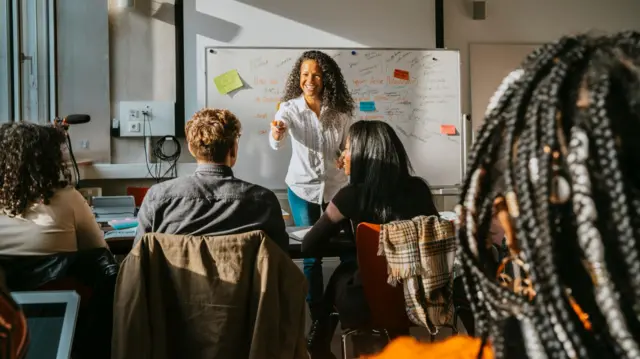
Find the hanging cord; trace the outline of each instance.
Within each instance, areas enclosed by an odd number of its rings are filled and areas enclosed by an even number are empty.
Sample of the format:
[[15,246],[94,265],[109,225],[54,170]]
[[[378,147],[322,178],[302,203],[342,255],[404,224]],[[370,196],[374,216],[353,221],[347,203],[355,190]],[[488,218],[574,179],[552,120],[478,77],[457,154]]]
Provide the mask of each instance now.
[[[151,125],[149,121],[149,136],[146,132],[149,114],[145,111],[143,111],[143,133],[145,156],[145,162],[149,176],[156,180],[157,182],[168,177],[177,177],[177,165],[181,152],[181,146],[178,140],[175,136],[163,136],[154,143],[151,147],[151,149],[153,156],[161,161],[168,162],[170,165],[168,169],[162,174],[162,162],[157,163],[153,172],[150,167],[146,138],[148,137],[152,139]],[[164,145],[166,141],[173,141],[175,144],[175,150],[171,153],[167,154],[164,150]]]
[[[181,154],[181,146],[178,140],[175,136],[163,136],[154,143],[152,151],[155,158],[159,159],[170,164],[170,166],[164,173],[160,178],[164,178],[168,175],[171,177],[177,177],[177,164]],[[166,141],[171,141],[175,144],[175,148],[172,153],[167,154],[164,150],[165,145]]]
[[68,131],[65,131],[65,133],[67,141],[67,145],[70,157],[71,158],[75,174],[76,180],[75,188],[78,189],[80,186],[80,174],[77,162],[72,149],[72,144]]

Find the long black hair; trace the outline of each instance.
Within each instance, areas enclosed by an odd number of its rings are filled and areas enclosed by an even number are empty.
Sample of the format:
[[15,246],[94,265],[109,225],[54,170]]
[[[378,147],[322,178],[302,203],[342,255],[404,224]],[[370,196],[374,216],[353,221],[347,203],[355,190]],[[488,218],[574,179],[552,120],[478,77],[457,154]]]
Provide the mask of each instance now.
[[351,160],[349,181],[351,185],[357,185],[362,187],[359,206],[360,213],[371,213],[384,222],[392,220],[393,207],[398,194],[407,188],[406,186],[413,177],[413,169],[404,146],[394,130],[389,124],[381,121],[366,121],[362,120],[354,123],[350,128],[349,133]]
[[[464,271],[463,279],[475,316],[477,334],[491,337],[497,357],[540,358],[638,358],[640,354],[640,174],[640,32],[626,32],[608,36],[569,36],[535,50],[505,81],[492,100],[469,159],[469,168],[458,207],[460,252]],[[485,271],[489,257],[485,245],[495,198],[505,197],[517,247],[512,256],[522,261],[532,282],[533,298],[517,293],[495,281],[496,274]],[[505,339],[506,323],[518,322],[520,343],[510,346]]]
[[307,60],[312,60],[316,61],[321,69],[322,73],[323,90],[322,95],[322,103],[331,110],[346,115],[353,116],[355,108],[355,103],[350,93],[339,66],[332,57],[321,51],[314,50],[304,52],[297,60],[293,66],[287,81],[285,88],[285,93],[282,99],[283,102],[299,97],[302,93],[300,86],[300,69],[303,62]]
[[56,189],[68,186],[71,177],[65,162],[62,149],[66,142],[65,132],[61,128],[27,123],[13,123],[0,126],[0,145],[2,149],[0,153],[0,211],[9,216],[21,215],[31,204],[39,202],[48,204]]

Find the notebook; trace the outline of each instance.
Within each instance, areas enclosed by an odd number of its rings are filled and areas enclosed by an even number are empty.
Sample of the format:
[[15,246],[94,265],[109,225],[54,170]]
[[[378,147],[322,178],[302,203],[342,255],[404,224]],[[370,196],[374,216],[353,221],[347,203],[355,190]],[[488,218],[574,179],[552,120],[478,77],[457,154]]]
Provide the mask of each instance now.
[[11,292],[12,296],[21,307],[26,318],[30,340],[29,348],[26,359],[69,359],[70,357],[80,298],[75,291],[35,291],[33,292]]

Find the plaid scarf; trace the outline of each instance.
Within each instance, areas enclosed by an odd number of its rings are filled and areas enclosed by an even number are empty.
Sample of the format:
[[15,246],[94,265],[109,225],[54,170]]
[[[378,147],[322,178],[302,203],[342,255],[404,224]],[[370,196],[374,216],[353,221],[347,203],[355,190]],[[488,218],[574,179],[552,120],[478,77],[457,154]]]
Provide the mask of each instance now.
[[453,314],[453,304],[452,300],[454,275],[453,270],[457,243],[456,241],[454,224],[448,220],[442,220],[436,216],[419,216],[411,220],[397,221],[382,225],[380,233],[379,255],[383,255],[387,258],[389,276],[388,283],[394,286],[399,282],[403,282],[407,315],[413,323],[425,327],[433,334],[438,331],[436,327],[449,323]]

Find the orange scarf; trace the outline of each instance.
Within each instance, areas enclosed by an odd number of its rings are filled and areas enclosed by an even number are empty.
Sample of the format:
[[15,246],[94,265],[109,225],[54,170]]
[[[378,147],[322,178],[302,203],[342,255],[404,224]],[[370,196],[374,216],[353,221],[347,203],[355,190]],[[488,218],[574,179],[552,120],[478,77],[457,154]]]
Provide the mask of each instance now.
[[[450,337],[443,341],[431,343],[423,343],[418,341],[412,337],[400,337],[391,342],[381,353],[371,356],[362,356],[361,359],[423,359],[427,358],[450,359],[477,359],[480,348],[481,342],[480,338],[475,338],[462,335]],[[482,359],[494,359],[493,351],[490,346],[486,345],[483,351]]]

